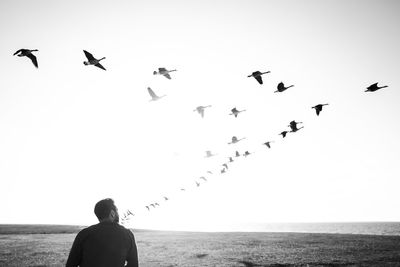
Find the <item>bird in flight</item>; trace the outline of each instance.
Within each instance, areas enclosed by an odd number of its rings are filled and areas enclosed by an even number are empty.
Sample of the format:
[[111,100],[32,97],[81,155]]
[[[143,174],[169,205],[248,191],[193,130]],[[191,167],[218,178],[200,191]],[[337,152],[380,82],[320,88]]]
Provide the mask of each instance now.
[[245,139],[245,137],[240,139],[239,139],[235,136],[233,136],[231,140],[232,141],[227,144],[234,144],[240,141],[241,140]]
[[195,182],[197,187],[201,186],[200,185],[200,183],[196,181],[197,182]]
[[105,59],[105,57],[101,58],[102,59],[97,59],[90,53],[85,50],[83,50],[87,59],[87,61],[83,61],[84,65],[93,65],[104,70],[107,70],[99,63],[100,61]]
[[210,171],[207,171],[207,173],[212,174],[214,174]]
[[379,83],[375,83],[366,88],[367,90],[364,91],[367,92],[374,92],[380,89],[388,87],[387,85],[379,87],[378,84]]
[[132,215],[130,216],[134,216],[134,215],[128,208],[126,215],[127,213],[127,216]]
[[282,135],[283,138],[285,138],[287,133],[289,132],[287,131],[283,131],[279,134]]
[[207,179],[203,176],[202,176],[198,179],[201,179],[205,181],[207,181]]
[[197,108],[192,111],[196,112],[196,111],[201,115],[202,119],[204,116],[204,112],[205,108],[211,107],[211,105],[206,105],[208,106],[201,106],[195,107]]
[[235,153],[235,157],[240,157],[240,154],[237,150]]
[[319,115],[322,110],[323,106],[329,105],[327,104],[319,104],[312,107],[313,108],[314,108],[316,112],[317,116],[319,116]]
[[233,158],[231,157],[229,157],[229,162],[234,162]]
[[298,129],[297,124],[301,124],[303,122],[297,122],[294,120],[290,122],[289,127],[291,128],[291,132],[295,132],[303,128],[305,127],[303,126],[299,128]]
[[150,211],[150,207],[148,206],[144,206],[146,207],[148,211]]
[[217,154],[212,154],[212,152],[210,151],[206,151],[206,156],[204,157],[208,158],[216,155]]
[[20,49],[13,54],[14,56],[16,55],[20,57],[26,56],[26,57],[30,58],[35,67],[38,68],[38,64],[36,56],[31,53],[34,52],[39,51],[36,49],[32,49],[34,50],[28,49]]
[[168,202],[169,198],[165,196],[163,197],[166,202],[167,200]]
[[225,163],[221,165],[226,168],[227,169],[228,169],[228,165]]
[[236,117],[237,117],[239,113],[246,111],[247,110],[237,110],[235,106],[232,110],[231,108],[231,113],[228,115],[234,115],[236,119]]
[[268,141],[262,144],[266,145],[268,148],[271,148],[271,145],[270,144],[275,141]]
[[154,71],[153,74],[156,75],[162,75],[167,78],[170,79],[171,79],[171,77],[169,73],[172,72],[177,71],[176,69],[172,70],[168,70],[165,68],[158,68],[158,71]]
[[153,90],[149,87],[147,88],[149,95],[150,93],[150,95],[152,99],[149,101],[156,101],[160,99],[166,95],[158,96],[156,95]]
[[257,71],[253,72],[250,76],[249,74],[248,77],[253,77],[257,80],[259,84],[263,84],[263,81],[261,75],[265,74],[270,73],[270,71],[264,72]]
[[277,91],[276,89],[275,93],[280,92],[282,92],[288,89],[289,88],[294,86],[295,85],[291,85],[287,87],[285,87],[283,82],[280,82],[277,87]]
[[225,173],[226,171],[224,167],[221,171],[221,174]]
[[250,155],[251,153],[248,151],[244,151],[246,152],[242,155],[246,157]]

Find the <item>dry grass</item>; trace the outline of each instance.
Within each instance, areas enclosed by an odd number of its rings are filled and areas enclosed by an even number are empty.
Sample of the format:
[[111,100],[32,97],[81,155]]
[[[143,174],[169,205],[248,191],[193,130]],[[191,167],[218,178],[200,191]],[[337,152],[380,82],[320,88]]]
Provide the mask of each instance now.
[[[146,231],[134,231],[138,247],[141,266],[163,266],[167,267],[178,266],[306,266],[314,267],[319,266],[400,266],[400,236],[379,236],[289,233],[202,233],[180,232]],[[26,234],[33,233],[32,228],[21,228],[11,234],[0,234],[0,266],[65,266],[66,259],[76,233],[80,228],[75,228],[75,233],[54,234],[55,228],[50,227],[49,234],[44,234],[46,226],[37,227],[36,231],[42,234]],[[67,231],[64,227],[58,226],[60,231]],[[0,225],[0,233],[5,231]]]

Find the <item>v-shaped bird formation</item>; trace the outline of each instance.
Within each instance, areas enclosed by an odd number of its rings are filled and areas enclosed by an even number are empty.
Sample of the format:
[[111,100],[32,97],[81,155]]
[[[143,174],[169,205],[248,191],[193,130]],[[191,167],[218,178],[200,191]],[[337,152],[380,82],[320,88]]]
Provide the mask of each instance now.
[[[216,170],[207,170],[205,174],[194,180],[191,187],[198,188],[203,184],[209,182],[210,178],[218,174],[224,174],[232,168],[228,167],[235,162],[254,154],[255,150],[247,150],[241,154],[237,149],[233,155],[223,155],[224,158],[229,160],[221,163],[216,166]],[[40,51],[37,49],[28,49],[24,48],[16,51],[13,55],[20,57],[28,57],[37,69],[39,67],[37,57],[32,53]],[[295,133],[304,128],[303,122],[293,120],[288,123],[289,129],[284,130],[279,133],[282,137],[281,139],[286,138],[289,133],[291,134]],[[104,57],[97,59],[90,52],[83,50],[85,56],[87,60],[83,62],[85,66],[92,65],[103,70],[107,69],[99,62],[106,58]],[[158,201],[152,201],[147,203],[143,208],[149,212],[154,209],[160,207],[162,202],[164,203],[170,200],[170,196],[162,195]],[[171,73],[178,71],[175,69],[169,70],[164,67],[160,67],[155,71],[153,71],[153,75],[163,76],[169,80],[172,80]],[[246,77],[255,79],[260,85],[264,85],[263,75],[271,73],[271,71],[255,71]],[[151,98],[149,101],[157,101],[166,96],[167,95],[157,95],[152,88],[148,86],[147,91]],[[200,114],[201,118],[205,118],[205,110],[212,107],[212,105],[198,105],[193,111]],[[379,86],[377,81],[366,88],[365,92],[374,92],[388,87],[387,85]],[[275,93],[281,93],[286,91],[295,85],[284,86],[286,85],[282,82],[278,82]],[[129,221],[136,214],[129,209],[122,214],[122,223]],[[246,142],[247,137],[238,137],[233,135],[227,145],[234,145],[240,142]],[[330,105],[327,103],[323,103],[310,107],[315,110],[317,116],[319,116],[325,106]],[[238,109],[234,106],[228,114],[237,118],[239,114],[246,111],[246,109]],[[272,145],[275,141],[269,139],[259,146],[265,146],[264,151],[271,149]],[[210,150],[206,150],[204,158],[216,157],[219,153],[215,154]],[[188,188],[186,187],[179,187],[178,192],[186,192]],[[265,79],[269,79],[270,75],[267,75]]]

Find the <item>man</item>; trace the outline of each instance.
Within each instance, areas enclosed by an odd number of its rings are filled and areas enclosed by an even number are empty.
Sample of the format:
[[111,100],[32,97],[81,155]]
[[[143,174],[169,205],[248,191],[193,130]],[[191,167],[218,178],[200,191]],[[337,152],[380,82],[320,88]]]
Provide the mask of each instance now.
[[118,210],[112,199],[103,199],[96,204],[94,211],[100,223],[91,226],[80,231],[77,235],[72,246],[66,265],[66,267],[74,267],[78,266],[83,267],[121,267],[125,266],[130,267],[139,267],[137,249],[134,236],[132,232],[119,224],[119,219]]

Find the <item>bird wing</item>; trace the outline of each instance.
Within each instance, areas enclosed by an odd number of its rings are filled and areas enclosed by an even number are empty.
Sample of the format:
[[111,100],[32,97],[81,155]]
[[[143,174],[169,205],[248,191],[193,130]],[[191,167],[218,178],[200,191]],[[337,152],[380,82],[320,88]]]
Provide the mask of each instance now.
[[147,88],[150,95],[153,99],[156,98],[157,98],[157,96],[154,92],[149,86],[148,88]]
[[169,79],[171,79],[171,77],[169,73],[165,73],[164,75],[163,73],[164,77],[165,77]]
[[38,64],[36,56],[35,56],[32,54],[28,54],[27,57],[29,57],[36,68],[38,68]]
[[200,113],[202,118],[204,117],[204,109],[200,109],[199,112]]
[[260,76],[255,76],[254,78],[260,83],[258,84],[263,84],[262,77]]
[[167,71],[166,68],[158,68],[159,72],[161,73],[162,72],[166,72]]
[[104,70],[106,70],[100,63],[96,63],[98,64],[95,64],[95,66],[100,68]]
[[16,55],[24,49],[20,49],[16,51],[13,55]]
[[90,53],[85,50],[83,50],[85,54],[85,55],[89,61],[91,60],[95,60],[94,56]]

